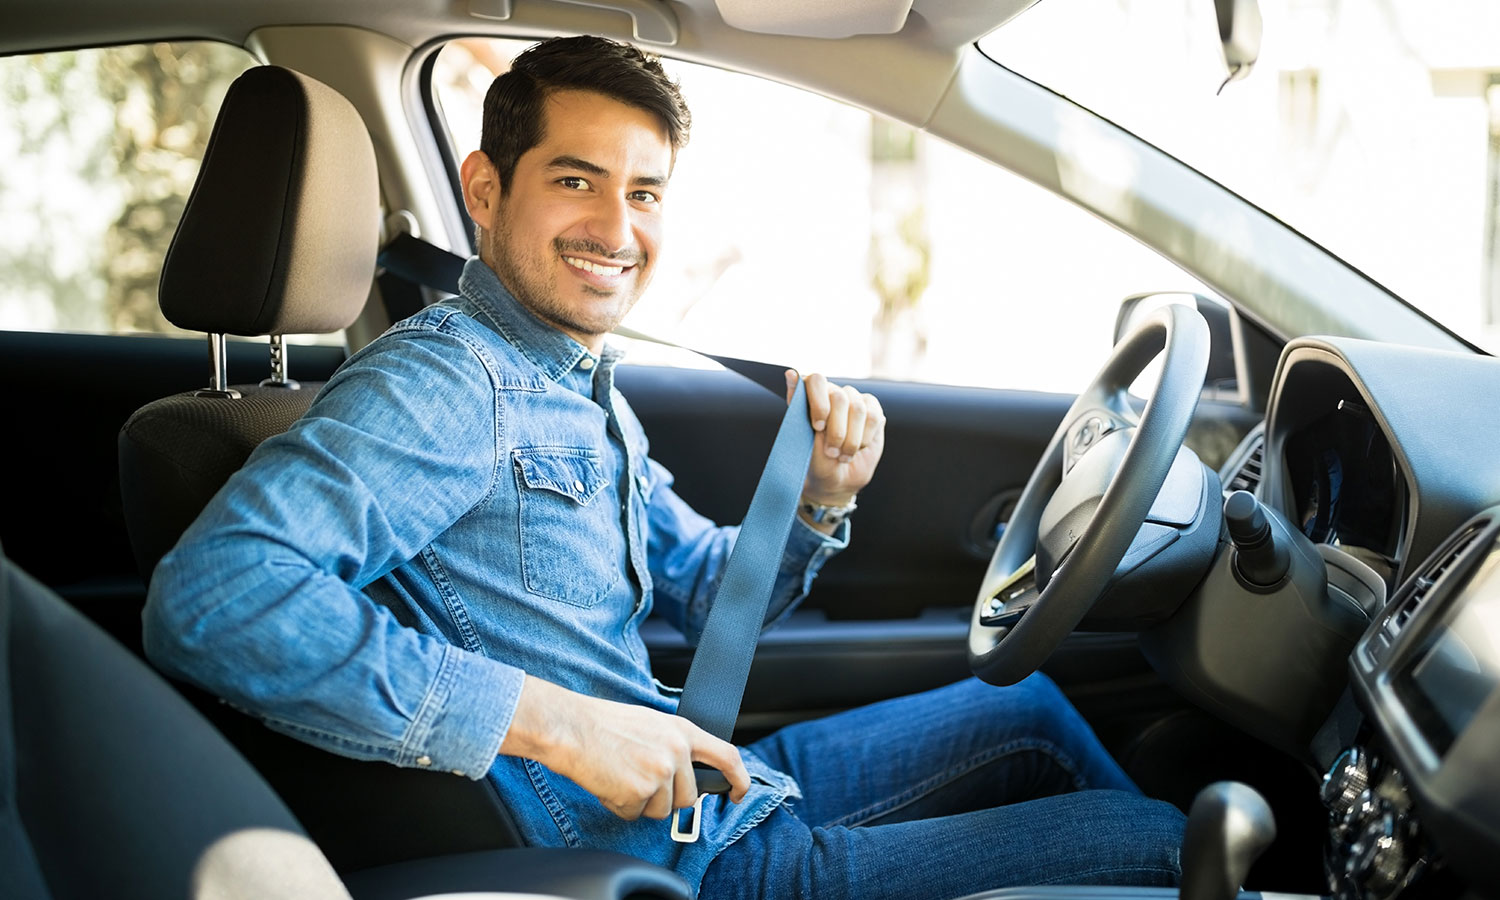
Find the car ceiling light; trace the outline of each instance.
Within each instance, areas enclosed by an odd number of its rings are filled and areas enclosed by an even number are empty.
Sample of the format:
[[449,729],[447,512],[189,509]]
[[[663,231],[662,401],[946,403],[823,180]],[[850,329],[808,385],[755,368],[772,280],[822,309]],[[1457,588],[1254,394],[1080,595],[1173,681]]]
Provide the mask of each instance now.
[[[611,12],[623,12],[631,18],[633,40],[660,45],[675,45],[679,38],[678,22],[675,13],[659,0],[555,0],[561,3],[595,8]],[[501,21],[510,19],[513,13],[513,0],[469,0],[469,14],[474,17]]]
[[862,34],[888,34],[900,31],[908,18],[914,0],[864,0],[858,3],[850,3],[846,0],[715,0],[718,10],[726,23],[741,30],[764,33],[824,38],[841,38]]

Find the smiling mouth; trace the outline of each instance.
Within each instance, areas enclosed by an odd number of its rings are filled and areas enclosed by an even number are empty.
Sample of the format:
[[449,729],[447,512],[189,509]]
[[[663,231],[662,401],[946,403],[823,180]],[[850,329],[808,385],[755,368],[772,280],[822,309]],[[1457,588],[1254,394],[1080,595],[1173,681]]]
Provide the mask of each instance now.
[[575,269],[601,276],[612,277],[621,275],[625,270],[634,266],[608,265],[592,262],[588,260],[563,255],[563,261]]

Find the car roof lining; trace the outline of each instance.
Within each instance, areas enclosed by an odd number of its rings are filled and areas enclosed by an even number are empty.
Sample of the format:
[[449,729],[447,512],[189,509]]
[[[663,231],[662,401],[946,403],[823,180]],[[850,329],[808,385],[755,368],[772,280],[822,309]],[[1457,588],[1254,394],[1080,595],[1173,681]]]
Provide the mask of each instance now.
[[[470,14],[470,9],[497,5],[473,0],[365,0],[354,7],[356,22],[350,22],[350,5],[342,0],[217,0],[209,5],[193,0],[134,0],[126,5],[111,0],[7,0],[7,26],[0,36],[0,54],[34,51],[38,48],[107,44],[156,39],[170,33],[242,44],[252,30],[269,25],[358,24],[417,47],[447,34],[486,30],[497,21]],[[914,0],[904,26],[892,39],[892,46],[915,39],[951,50],[976,41],[1038,0]],[[522,5],[499,3],[513,14],[502,22],[513,25],[557,19],[558,31],[571,30],[560,19],[582,24],[582,30],[630,36],[625,0],[614,10],[603,8],[609,0],[592,0],[584,7],[565,0],[532,1]],[[750,35],[726,24],[715,0],[635,0],[634,6],[653,1],[678,20],[685,39],[691,39],[694,31],[728,29]],[[801,26],[790,16],[783,27],[793,33],[799,27],[812,36],[841,29],[831,10],[816,24]],[[860,3],[850,3],[842,27],[852,35],[870,25]]]
[[[0,54],[179,38],[217,40],[248,47],[257,31],[288,26],[349,26],[381,34],[414,49],[457,35],[539,38],[557,34],[594,33],[629,40],[634,31],[626,0],[613,10],[602,6],[609,0],[590,0],[588,5],[562,0],[516,4],[491,0],[365,0],[353,8],[340,0],[217,0],[209,5],[191,0],[135,0],[129,4],[98,0],[7,0],[7,28],[0,35]],[[1037,0],[915,0],[902,28],[896,34],[858,34],[840,40],[756,33],[726,25],[715,0],[633,0],[634,4],[659,3],[667,19],[675,19],[677,42],[669,46],[641,44],[672,57],[731,68],[816,91],[919,126],[926,122],[950,84],[963,50]],[[848,26],[857,29],[863,21],[854,3]],[[498,7],[509,15],[503,19],[490,18]]]

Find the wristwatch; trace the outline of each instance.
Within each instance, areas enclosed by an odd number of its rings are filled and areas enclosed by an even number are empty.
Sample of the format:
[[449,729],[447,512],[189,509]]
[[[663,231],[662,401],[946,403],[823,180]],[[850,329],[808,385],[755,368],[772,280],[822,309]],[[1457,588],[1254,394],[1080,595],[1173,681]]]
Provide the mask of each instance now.
[[811,523],[827,525],[836,527],[845,521],[856,508],[855,498],[851,497],[850,501],[846,505],[838,506],[833,506],[816,503],[803,498],[799,504],[798,511]]

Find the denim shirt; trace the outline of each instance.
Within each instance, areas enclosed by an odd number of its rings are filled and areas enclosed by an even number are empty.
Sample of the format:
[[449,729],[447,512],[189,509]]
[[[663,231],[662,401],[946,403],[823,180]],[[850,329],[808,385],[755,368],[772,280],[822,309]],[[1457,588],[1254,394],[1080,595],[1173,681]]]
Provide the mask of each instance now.
[[[666,821],[622,821],[576,784],[536,762],[499,754],[527,672],[579,693],[675,713],[677,692],[654,680],[638,626],[654,609],[696,642],[737,532],[697,515],[673,492],[671,474],[649,459],[644,431],[613,381],[617,351],[607,347],[600,357],[528,313],[481,261],[468,261],[459,296],[406,319],[350,358],[289,432],[266,441],[216,496],[154,573],[144,619],[146,652],[157,665],[262,718],[269,726],[336,753],[493,780],[529,845],[609,848],[674,869],[696,886],[713,857],[799,790],[794,780],[741,750],[753,784],[742,803],[708,797],[697,844],[674,843]],[[800,523],[793,527],[779,571],[768,621],[786,612],[805,594],[822,563],[847,542],[847,531],[830,538]]]

